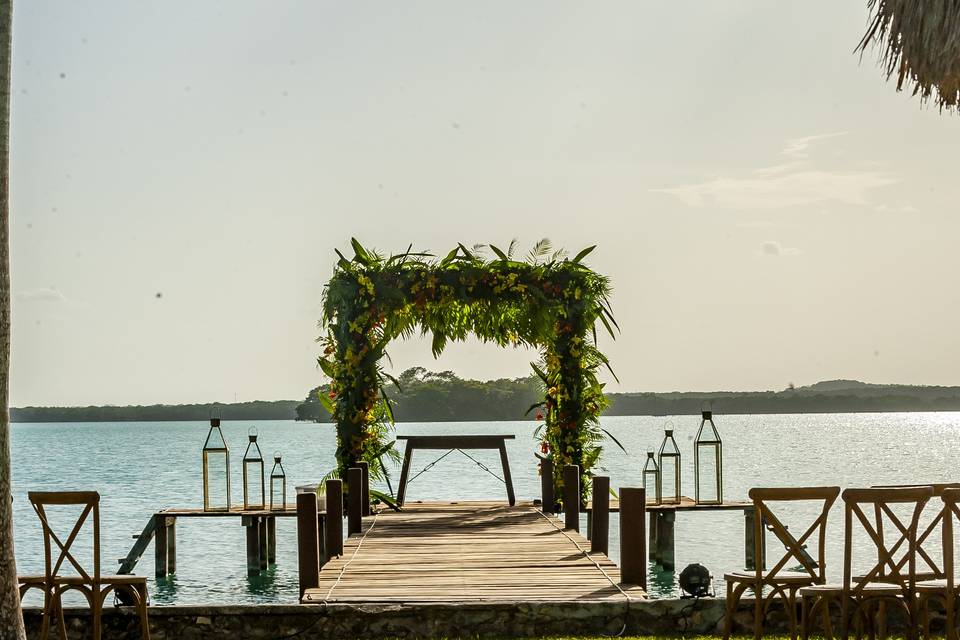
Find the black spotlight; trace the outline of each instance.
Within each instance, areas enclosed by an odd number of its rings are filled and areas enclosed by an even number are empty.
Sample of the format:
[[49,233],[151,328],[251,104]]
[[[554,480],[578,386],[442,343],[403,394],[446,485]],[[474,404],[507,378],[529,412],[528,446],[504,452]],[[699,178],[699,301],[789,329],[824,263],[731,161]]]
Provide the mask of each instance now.
[[702,565],[697,563],[693,563],[684,568],[679,577],[679,585],[684,593],[683,598],[699,598],[713,595],[712,586],[712,576],[707,568]]

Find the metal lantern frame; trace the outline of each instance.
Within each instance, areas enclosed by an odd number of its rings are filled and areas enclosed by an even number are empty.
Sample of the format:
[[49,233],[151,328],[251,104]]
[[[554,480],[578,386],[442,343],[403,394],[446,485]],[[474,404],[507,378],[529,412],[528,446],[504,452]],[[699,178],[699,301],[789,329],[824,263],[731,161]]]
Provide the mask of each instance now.
[[[702,419],[694,444],[695,485],[695,499],[697,504],[723,504],[722,441],[713,421],[711,410],[703,410]],[[716,493],[716,499],[701,499],[701,481],[700,454],[701,448],[713,450],[715,454],[716,465],[714,473],[715,477]]]
[[[665,428],[664,433],[664,439],[660,448],[657,461],[660,471],[659,482],[658,484],[661,504],[680,504],[681,500],[681,454],[674,438],[672,428]],[[674,483],[675,490],[673,494],[669,495],[665,495],[663,490],[664,472],[664,458],[671,459],[675,459],[674,468]]]
[[[258,434],[256,428],[252,427],[248,433],[248,445],[243,458],[243,478],[244,510],[265,510],[266,504],[264,469],[264,462],[262,454],[257,441]],[[251,479],[248,470],[248,465],[259,469],[260,495],[261,502],[253,504],[250,500],[250,485]]]
[[[231,507],[231,481],[229,448],[227,446],[220,427],[221,418],[217,415],[210,418],[210,427],[202,451],[203,499],[203,510],[208,512],[229,511]],[[225,464],[226,506],[210,506],[210,453],[224,454]],[[218,440],[222,446],[217,446],[217,439],[211,445],[211,440],[214,436],[215,429]]]
[[[282,464],[282,455],[277,451],[274,455],[274,465],[270,474],[270,509],[273,510],[277,509],[286,510],[286,477],[285,470]],[[275,481],[279,481],[282,499],[279,505],[275,504],[274,499],[274,486]],[[276,472],[279,467],[279,473]]]
[[646,460],[643,471],[643,486],[646,491],[648,485],[648,477],[652,477],[652,482],[654,489],[654,497],[646,495],[646,502],[657,505],[661,504],[661,496],[660,469],[657,463],[655,451],[648,451]]

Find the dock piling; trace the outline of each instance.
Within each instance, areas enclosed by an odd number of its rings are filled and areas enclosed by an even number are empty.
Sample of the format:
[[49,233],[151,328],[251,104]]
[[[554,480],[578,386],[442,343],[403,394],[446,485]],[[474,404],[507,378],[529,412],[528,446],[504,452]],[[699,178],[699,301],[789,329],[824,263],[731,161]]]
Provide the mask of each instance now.
[[620,491],[619,499],[620,507],[620,548],[621,582],[625,584],[636,584],[645,590],[647,586],[646,564],[647,560],[646,545],[646,503],[645,490],[641,488],[622,487]]
[[246,530],[246,553],[247,573],[249,577],[259,576],[261,568],[260,557],[260,534],[259,517],[244,515],[241,519],[241,524]]
[[326,516],[324,526],[324,556],[327,560],[343,555],[343,496],[342,479],[328,479],[325,484],[326,506]]
[[553,463],[551,459],[541,459],[540,466],[541,494],[541,512],[551,514],[555,512],[555,503],[553,471]]
[[578,465],[565,465],[563,472],[563,478],[564,482],[563,493],[563,497],[565,520],[564,528],[579,531],[580,509],[580,478]]
[[359,467],[352,467],[347,470],[348,512],[348,527],[347,531],[348,535],[353,535],[361,532],[362,512],[362,469]]
[[301,598],[306,589],[319,587],[320,558],[318,524],[317,513],[318,513],[316,492],[297,494],[297,532],[299,588]]
[[267,552],[267,564],[276,565],[276,518],[271,516],[266,518],[268,543]]
[[590,514],[591,532],[591,552],[608,553],[609,529],[610,478],[605,476],[593,477],[593,490],[592,509]]
[[357,466],[362,470],[361,488],[361,517],[370,517],[371,511],[369,492],[369,463],[366,461],[358,461]]

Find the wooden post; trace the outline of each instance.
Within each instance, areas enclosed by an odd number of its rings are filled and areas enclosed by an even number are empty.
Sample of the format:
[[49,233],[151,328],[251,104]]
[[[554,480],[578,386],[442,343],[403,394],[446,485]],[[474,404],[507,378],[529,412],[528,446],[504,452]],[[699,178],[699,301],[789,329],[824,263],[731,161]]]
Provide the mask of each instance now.
[[660,564],[665,571],[673,571],[675,568],[675,546],[674,542],[675,520],[676,511],[672,510],[668,510],[660,513],[658,518],[657,531],[657,554]]
[[369,464],[365,461],[361,461],[356,464],[362,470],[361,513],[362,518],[370,515],[369,478]]
[[593,492],[591,518],[592,525],[591,530],[591,552],[608,553],[609,525],[609,513],[610,481],[609,477],[598,477],[593,478]]
[[358,467],[352,467],[347,470],[348,507],[348,527],[347,531],[348,535],[352,535],[360,533],[362,529],[361,523],[362,519],[362,469]]
[[647,572],[646,533],[645,529],[646,521],[645,509],[646,505],[645,489],[641,488],[621,488],[619,496],[620,510],[620,532],[621,582],[625,584],[637,584],[643,589],[647,589]]
[[176,573],[176,517],[169,517],[166,519],[167,545],[167,563],[168,571],[171,575]]
[[343,498],[342,479],[331,479],[326,481],[325,495],[326,499],[326,513],[324,530],[325,540],[325,558],[337,557],[343,555]]
[[649,552],[649,560],[655,562],[658,560],[657,555],[657,546],[656,533],[657,535],[659,512],[657,511],[649,511],[649,525],[648,529],[649,535],[649,544],[648,548]]
[[259,558],[259,566],[261,571],[268,569],[268,552],[269,546],[267,517],[259,517],[258,520]]
[[261,566],[260,559],[260,533],[259,518],[254,516],[247,516],[245,515],[241,517],[241,524],[246,528],[246,548],[247,572],[250,577],[259,575]]
[[540,461],[541,484],[541,493],[542,495],[541,512],[551,514],[555,512],[555,504],[553,470],[553,464],[551,459],[544,459]]
[[564,528],[579,531],[580,507],[580,478],[578,465],[565,465],[563,473],[564,482],[563,495],[565,521]]
[[[744,566],[746,570],[756,570],[756,543],[755,539],[756,533],[756,511],[755,507],[751,507],[744,510],[744,537],[745,543],[744,547],[745,559]],[[765,557],[766,553],[766,538],[765,533],[762,533],[761,546],[761,556],[760,560],[762,569],[766,569]]]
[[501,441],[499,445],[499,451],[504,481],[508,497],[508,502],[510,506],[515,506],[516,501],[514,491],[511,473],[506,448],[505,441]]
[[319,587],[319,537],[317,527],[317,495],[313,492],[297,494],[297,534],[298,556],[299,589],[301,599],[306,589]]
[[276,565],[276,517],[270,516],[266,517],[267,541],[267,564]]
[[169,574],[168,557],[168,541],[167,534],[166,517],[158,514],[155,518],[155,576],[158,578],[166,578]]

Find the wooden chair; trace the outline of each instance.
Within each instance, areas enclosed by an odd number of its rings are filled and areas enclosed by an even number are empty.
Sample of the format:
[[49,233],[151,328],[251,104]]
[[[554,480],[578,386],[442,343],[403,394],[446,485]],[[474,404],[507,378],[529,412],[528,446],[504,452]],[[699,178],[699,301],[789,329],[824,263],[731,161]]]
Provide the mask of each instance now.
[[[790,620],[792,638],[796,638],[796,594],[801,587],[823,583],[825,565],[824,552],[827,517],[840,492],[839,486],[798,488],[755,488],[748,491],[756,509],[754,542],[755,546],[754,557],[757,561],[755,570],[730,573],[724,576],[727,586],[724,638],[729,638],[732,628],[733,618],[742,595],[749,588],[755,593],[754,637],[758,639],[762,636],[763,623],[770,604],[777,595],[781,597]],[[799,537],[792,535],[771,506],[775,502],[779,507],[788,502],[795,504],[805,502],[819,503],[819,514]],[[763,569],[764,526],[774,533],[785,549],[783,556],[768,570]],[[807,541],[815,536],[818,541],[818,557],[815,562],[805,550]],[[801,570],[786,570],[787,563],[798,562]]]
[[[66,638],[62,609],[62,595],[71,590],[79,591],[84,595],[90,606],[92,618],[92,637],[97,640],[101,639],[101,613],[107,596],[111,593],[123,592],[130,597],[140,616],[141,633],[144,640],[149,640],[146,578],[128,575],[116,576],[103,576],[100,572],[100,555],[99,494],[95,492],[29,492],[28,497],[41,522],[44,538],[45,575],[44,594],[44,609],[41,638],[47,640],[50,635],[50,620],[54,613],[58,613],[61,633]],[[82,507],[82,512],[64,542],[55,532],[48,521],[46,507],[71,505]],[[93,534],[93,569],[92,576],[79,562],[70,550],[91,514]],[[65,560],[76,571],[78,575],[61,575]],[[53,555],[53,544],[58,548],[55,561]]]
[[943,568],[942,575],[932,579],[922,580],[916,584],[922,621],[924,638],[929,638],[929,609],[931,601],[938,598],[944,603],[946,636],[950,640],[956,640],[955,614],[958,591],[955,577],[954,558],[954,526],[956,521],[960,521],[960,488],[949,487],[940,491],[940,497],[943,504],[941,525],[942,563]]
[[[858,632],[863,621],[870,623],[872,613],[885,614],[885,603],[892,602],[903,609],[908,621],[907,638],[916,638],[918,615],[916,558],[919,522],[923,510],[933,493],[932,486],[889,488],[846,489],[841,496],[845,504],[844,537],[844,567],[842,584],[821,584],[800,589],[801,605],[801,630],[803,638],[807,637],[811,620],[819,605],[823,617],[825,634],[833,636],[830,621],[830,604],[839,601],[842,636],[848,638],[850,622],[855,619]],[[864,575],[853,576],[853,535],[855,530],[864,532],[876,550],[877,560]],[[907,519],[897,515],[893,507],[900,505],[910,511]],[[887,540],[887,525],[892,525],[893,535],[891,543]]]

